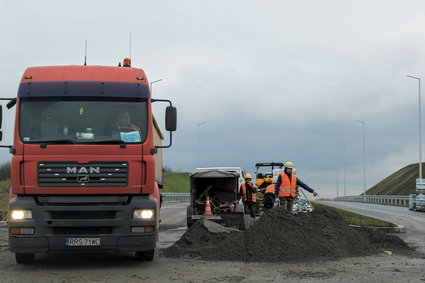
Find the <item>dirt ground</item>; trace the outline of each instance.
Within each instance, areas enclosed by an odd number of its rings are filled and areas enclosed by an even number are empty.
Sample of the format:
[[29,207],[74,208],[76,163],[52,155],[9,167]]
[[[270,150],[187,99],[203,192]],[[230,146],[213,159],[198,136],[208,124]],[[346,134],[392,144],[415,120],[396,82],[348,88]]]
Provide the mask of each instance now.
[[334,261],[315,261],[307,263],[253,263],[225,261],[207,261],[190,258],[172,258],[158,257],[152,262],[139,262],[129,255],[118,254],[74,255],[68,255],[65,259],[63,254],[51,254],[39,257],[36,263],[24,266],[15,264],[12,256],[8,253],[0,252],[0,282],[7,282],[425,282],[425,274],[422,269],[425,264],[425,258],[411,257],[394,254],[390,255],[383,254],[356,258],[347,258]]
[[[425,254],[400,252],[396,250],[384,249],[373,255],[365,256],[351,256],[326,260],[312,260],[293,262],[285,260],[273,262],[232,261],[200,260],[198,254],[195,258],[186,256],[173,258],[165,257],[162,253],[186,232],[180,228],[180,224],[163,232],[163,236],[160,235],[159,251],[153,262],[142,262],[135,260],[132,255],[120,253],[79,254],[67,253],[53,253],[37,255],[36,260],[33,264],[23,265],[16,264],[12,253],[8,252],[7,237],[7,229],[6,225],[0,225],[0,282],[342,282],[425,282]],[[177,221],[171,217],[183,218],[184,210],[180,216],[181,206],[163,208],[169,211],[169,217],[164,212],[164,229],[168,224],[168,217],[173,224]],[[278,243],[275,238],[265,236],[259,239],[263,246],[277,247]],[[300,252],[306,259],[310,258],[308,252],[301,250]],[[312,245],[313,249],[317,243]]]

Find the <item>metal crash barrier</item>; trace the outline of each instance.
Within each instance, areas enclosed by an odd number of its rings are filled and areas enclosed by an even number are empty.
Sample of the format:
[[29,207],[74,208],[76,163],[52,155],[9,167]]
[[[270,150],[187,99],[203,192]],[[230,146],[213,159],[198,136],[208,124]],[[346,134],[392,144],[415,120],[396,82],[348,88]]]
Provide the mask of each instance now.
[[348,196],[338,197],[334,198],[334,201],[342,201],[359,202],[363,202],[377,204],[389,205],[396,206],[401,206],[408,207],[409,205],[409,196],[389,195],[368,195],[364,196]]
[[189,201],[190,199],[190,193],[161,193],[163,202],[181,201]]

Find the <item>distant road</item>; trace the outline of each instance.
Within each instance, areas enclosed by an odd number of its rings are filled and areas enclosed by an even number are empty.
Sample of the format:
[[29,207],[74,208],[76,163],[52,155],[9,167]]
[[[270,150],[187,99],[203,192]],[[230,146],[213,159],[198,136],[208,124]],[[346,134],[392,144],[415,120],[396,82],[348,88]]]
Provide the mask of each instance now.
[[405,233],[396,234],[406,242],[421,251],[425,252],[425,212],[419,212],[411,211],[406,207],[402,207],[374,204],[349,202],[327,201],[317,201],[320,203],[339,208],[386,221],[405,226],[407,232]]

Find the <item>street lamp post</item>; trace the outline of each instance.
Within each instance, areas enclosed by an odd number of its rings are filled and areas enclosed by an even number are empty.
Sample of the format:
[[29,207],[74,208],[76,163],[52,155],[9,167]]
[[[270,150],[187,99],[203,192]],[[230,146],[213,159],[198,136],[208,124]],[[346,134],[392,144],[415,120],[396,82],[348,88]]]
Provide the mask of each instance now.
[[344,147],[344,196],[346,196],[346,143],[342,142],[341,143]]
[[419,179],[422,179],[422,161],[421,138],[421,78],[408,75],[406,76],[409,78],[410,78],[418,80],[419,86]]
[[160,79],[150,82],[150,89],[152,95],[152,85],[155,83],[162,81],[164,79]]
[[366,181],[365,164],[365,122],[360,120],[356,120],[356,122],[361,123],[363,126],[363,181],[364,197],[366,196]]
[[336,192],[338,198],[339,196],[339,173],[337,168],[336,173]]
[[200,135],[200,126],[204,124],[206,124],[206,122],[201,122],[196,125],[198,125],[197,130],[198,128],[197,135],[197,163],[199,167],[200,164],[200,137],[199,139]]

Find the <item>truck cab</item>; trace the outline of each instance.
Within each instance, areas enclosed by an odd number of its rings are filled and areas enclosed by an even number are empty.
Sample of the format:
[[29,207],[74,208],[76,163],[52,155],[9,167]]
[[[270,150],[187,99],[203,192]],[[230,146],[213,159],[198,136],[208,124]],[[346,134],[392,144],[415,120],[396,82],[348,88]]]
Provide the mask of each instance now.
[[[31,262],[35,254],[58,250],[114,250],[134,252],[137,257],[146,260],[153,260],[158,235],[160,196],[155,176],[155,167],[161,148],[171,146],[171,132],[176,129],[176,111],[169,100],[152,100],[146,75],[142,69],[127,67],[89,66],[50,66],[28,68],[23,74],[19,87],[17,97],[10,100],[7,107],[17,106],[13,146],[8,146],[12,155],[12,171],[8,223],[10,252],[15,253],[17,263]],[[170,145],[166,146],[154,144],[154,137],[159,130],[152,114],[151,104],[156,101],[168,102],[166,129],[170,131]]]

